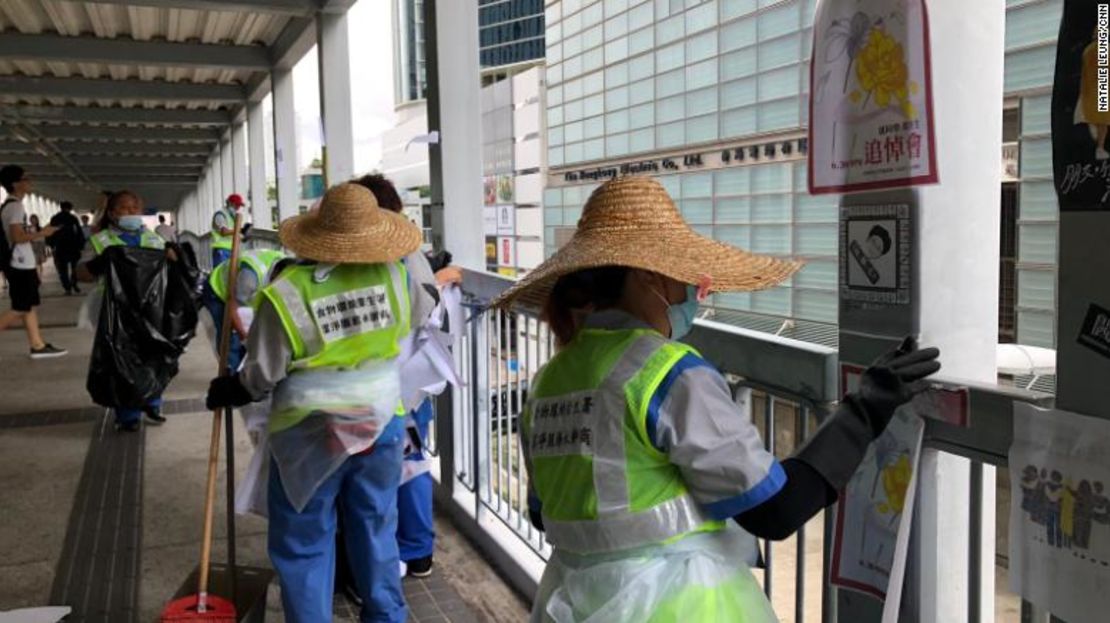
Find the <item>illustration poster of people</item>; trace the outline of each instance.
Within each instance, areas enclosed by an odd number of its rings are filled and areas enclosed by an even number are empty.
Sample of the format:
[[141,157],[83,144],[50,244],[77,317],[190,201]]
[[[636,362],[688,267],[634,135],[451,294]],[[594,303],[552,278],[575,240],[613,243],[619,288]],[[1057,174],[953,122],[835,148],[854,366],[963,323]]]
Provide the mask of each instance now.
[[1110,481],[1110,421],[1051,409],[1042,409],[1023,403],[1015,403],[1014,436],[1009,455],[1009,467],[1013,493],[1010,515],[1009,577],[1011,590],[1065,621],[1105,621],[1110,608]]
[[1110,50],[1110,5],[1092,0],[1075,0],[1064,3],[1058,40],[1052,106],[1053,163],[1055,183],[1061,211],[1110,210],[1110,147],[1107,140],[1110,133]]
[[930,71],[928,20],[925,0],[825,0],[818,5],[815,20],[810,82],[809,192],[815,194],[872,190],[938,182]]
[[[831,581],[835,585],[860,591],[885,600],[883,621],[896,621],[900,603],[916,486],[916,476],[924,430],[924,422],[915,412],[913,407],[903,407],[898,411],[885,432],[869,448],[863,462],[841,496],[834,539]],[[842,384],[845,393],[857,390],[862,367],[842,364]]]

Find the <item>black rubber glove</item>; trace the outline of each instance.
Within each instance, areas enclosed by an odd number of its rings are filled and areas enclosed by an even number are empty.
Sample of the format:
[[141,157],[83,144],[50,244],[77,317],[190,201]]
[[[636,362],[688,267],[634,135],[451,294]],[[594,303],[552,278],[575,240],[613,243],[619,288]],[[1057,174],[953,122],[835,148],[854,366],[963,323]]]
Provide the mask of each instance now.
[[939,350],[935,348],[918,349],[915,338],[911,336],[905,338],[898,348],[879,357],[862,375],[859,388],[854,397],[870,425],[874,439],[885,430],[897,408],[911,400],[917,394],[927,389],[928,385],[923,379],[940,370]]
[[253,402],[253,398],[242,385],[238,375],[217,377],[211,381],[206,400],[206,407],[210,410],[229,407],[240,407]]

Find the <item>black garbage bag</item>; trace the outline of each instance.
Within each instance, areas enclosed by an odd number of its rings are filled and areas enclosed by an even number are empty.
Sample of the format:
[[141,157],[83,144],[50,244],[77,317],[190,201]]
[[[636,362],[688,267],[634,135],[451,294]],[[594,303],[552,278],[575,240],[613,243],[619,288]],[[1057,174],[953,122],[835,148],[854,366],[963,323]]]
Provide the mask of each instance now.
[[118,246],[107,249],[103,254],[106,270],[104,274],[105,290],[87,378],[87,390],[95,403],[107,407],[141,408],[151,399],[161,395],[178,370],[178,359],[195,333],[197,322],[197,305],[186,267],[177,262],[168,262],[164,251]]

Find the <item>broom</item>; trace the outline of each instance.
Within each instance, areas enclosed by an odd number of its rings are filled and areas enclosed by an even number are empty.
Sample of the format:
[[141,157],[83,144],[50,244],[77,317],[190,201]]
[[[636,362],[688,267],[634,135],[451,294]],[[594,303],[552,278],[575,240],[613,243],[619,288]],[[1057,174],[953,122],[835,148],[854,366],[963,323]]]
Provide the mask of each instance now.
[[[213,422],[209,454],[202,543],[197,594],[184,597],[170,602],[163,610],[160,621],[164,623],[236,623],[237,617],[234,604],[225,599],[208,594],[209,571],[212,542],[213,518],[220,436],[222,409],[215,409],[213,413]],[[219,342],[219,376],[228,375],[232,307],[229,302],[234,300],[239,267],[241,214],[237,214],[234,229],[233,245],[228,274],[228,296],[225,304]]]

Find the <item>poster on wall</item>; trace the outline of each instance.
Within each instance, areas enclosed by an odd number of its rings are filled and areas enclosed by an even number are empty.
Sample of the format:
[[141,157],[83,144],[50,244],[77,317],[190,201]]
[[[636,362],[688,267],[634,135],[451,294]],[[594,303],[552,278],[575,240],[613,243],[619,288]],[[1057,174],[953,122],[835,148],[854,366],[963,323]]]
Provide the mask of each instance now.
[[485,236],[485,245],[486,267],[488,272],[496,272],[498,265],[498,239],[494,236]]
[[496,206],[487,206],[483,208],[483,234],[486,236],[493,236],[497,234],[498,230],[498,212]]
[[1058,39],[1052,101],[1052,132],[1054,177],[1060,211],[1085,211],[1110,210],[1110,148],[1108,138],[1110,130],[1110,3],[1092,1],[1063,2],[1063,12]]
[[883,305],[907,305],[910,301],[912,244],[911,235],[912,231],[909,205],[888,205],[846,206],[841,208],[840,231],[841,260],[839,264],[841,300]]
[[877,190],[938,182],[933,116],[928,19],[924,0],[827,0],[818,4],[814,25],[814,40],[811,60],[808,176],[809,192],[815,194]]
[[516,239],[511,237],[499,237],[497,241],[498,255],[498,264],[501,266],[511,267],[515,268],[516,264]]
[[494,206],[497,202],[497,176],[487,176],[483,178],[483,188],[484,204],[487,206]]
[[497,234],[511,236],[516,234],[516,207],[513,205],[499,205],[495,207],[497,222]]
[[[924,422],[911,407],[903,407],[897,411],[885,432],[869,447],[861,465],[842,494],[835,527],[830,581],[835,585],[866,593],[884,601],[883,623],[898,621],[916,488],[916,477],[924,431]],[[844,394],[858,390],[862,367],[842,363],[841,378]]]
[[496,188],[496,203],[508,203],[510,204],[515,202],[515,193],[514,176],[510,174],[497,175]]
[[1104,621],[1110,606],[1110,522],[1110,450],[1104,441],[1110,437],[1110,421],[1054,409],[1042,409],[1020,402],[1014,405],[1014,433],[1008,461],[1013,494],[1009,522],[1009,578],[1011,590],[1065,621]]

